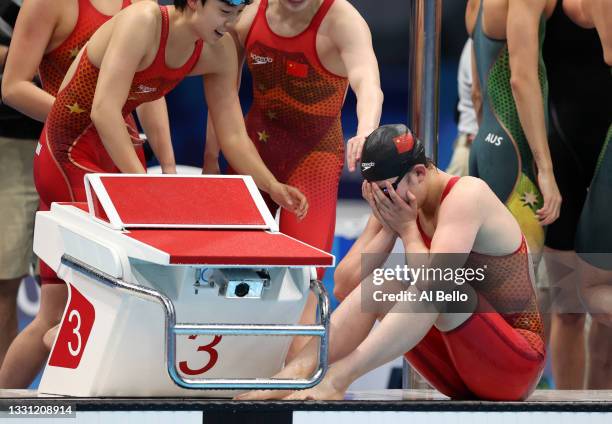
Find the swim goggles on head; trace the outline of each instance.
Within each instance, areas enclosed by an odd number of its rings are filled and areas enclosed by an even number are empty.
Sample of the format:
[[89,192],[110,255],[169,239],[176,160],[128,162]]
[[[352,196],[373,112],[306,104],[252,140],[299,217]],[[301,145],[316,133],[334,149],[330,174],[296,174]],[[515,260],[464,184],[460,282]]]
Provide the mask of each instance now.
[[237,6],[246,5],[252,2],[249,0],[221,0],[224,2],[229,4],[233,6]]

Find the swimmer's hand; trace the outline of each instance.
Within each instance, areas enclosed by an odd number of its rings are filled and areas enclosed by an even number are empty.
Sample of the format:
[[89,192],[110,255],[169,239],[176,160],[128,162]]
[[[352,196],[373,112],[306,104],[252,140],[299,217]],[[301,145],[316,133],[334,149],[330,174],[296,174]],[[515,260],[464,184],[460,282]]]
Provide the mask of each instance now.
[[386,224],[401,237],[408,233],[412,224],[416,222],[418,209],[416,197],[411,193],[407,191],[406,199],[401,198],[389,182],[384,182],[389,196],[388,198],[375,183],[372,188],[375,202],[380,213],[381,217]]
[[298,220],[302,220],[307,215],[309,204],[304,194],[300,192],[297,188],[277,182],[272,184],[268,193],[274,202],[280,206],[296,214]]
[[383,229],[391,233],[396,234],[384,221],[377,206],[375,201],[372,186],[375,185],[364,180],[362,184],[362,196],[368,203],[376,220],[382,225]]
[[350,139],[347,143],[346,152],[347,164],[349,172],[354,172],[356,168],[356,163],[361,160],[361,156],[366,137],[365,135],[356,135]]
[[536,212],[542,226],[548,225],[554,222],[559,217],[562,198],[560,193],[552,170],[551,171],[538,173],[538,184],[544,199],[544,206]]

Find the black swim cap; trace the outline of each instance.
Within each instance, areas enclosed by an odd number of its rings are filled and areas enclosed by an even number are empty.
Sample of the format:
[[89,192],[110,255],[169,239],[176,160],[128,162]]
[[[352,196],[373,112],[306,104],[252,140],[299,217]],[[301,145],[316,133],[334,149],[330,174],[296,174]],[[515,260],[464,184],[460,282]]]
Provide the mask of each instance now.
[[380,126],[366,138],[361,157],[361,172],[364,179],[368,181],[380,181],[399,176],[404,174],[415,165],[427,163],[424,146],[422,142],[413,136],[409,128],[402,124]]

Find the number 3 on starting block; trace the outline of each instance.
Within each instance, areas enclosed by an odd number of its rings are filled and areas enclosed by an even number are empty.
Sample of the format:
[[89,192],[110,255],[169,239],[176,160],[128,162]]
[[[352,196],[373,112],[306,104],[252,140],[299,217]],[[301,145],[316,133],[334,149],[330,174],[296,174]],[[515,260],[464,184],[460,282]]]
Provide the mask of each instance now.
[[73,286],[70,286],[71,297],[49,361],[49,365],[59,367],[74,369],[78,367],[95,320],[95,310],[92,304]]
[[[179,364],[179,368],[182,373],[189,376],[201,375],[213,368],[216,364],[219,358],[217,350],[213,348],[222,341],[222,336],[218,335],[215,335],[213,340],[209,344],[203,345],[198,346],[197,351],[200,352],[205,352],[209,354],[208,362],[204,364],[201,368],[197,369],[193,369],[189,366],[187,361],[181,361]],[[198,337],[196,335],[189,336],[189,340],[194,340]]]

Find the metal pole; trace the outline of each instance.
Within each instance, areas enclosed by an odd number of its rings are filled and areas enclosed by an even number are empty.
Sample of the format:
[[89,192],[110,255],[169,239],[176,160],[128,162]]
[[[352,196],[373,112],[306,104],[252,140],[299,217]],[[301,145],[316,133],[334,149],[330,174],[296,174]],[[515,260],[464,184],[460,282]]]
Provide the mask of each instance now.
[[442,5],[442,0],[410,0],[410,43],[409,79],[410,103],[408,125],[419,139],[425,143],[427,155],[437,163],[438,147],[439,70]]
[[[438,125],[440,44],[442,5],[443,0],[409,0],[409,15],[410,32],[409,49],[409,87],[410,97],[408,125],[416,136],[425,144],[426,155],[438,163]],[[416,373],[412,372],[410,366],[404,358],[403,363],[402,388],[407,389],[414,388]]]

